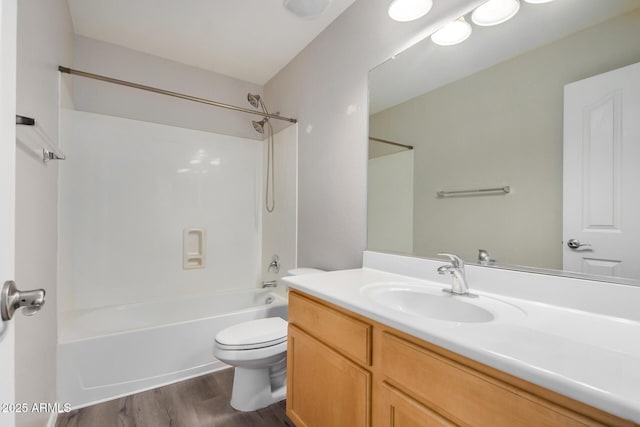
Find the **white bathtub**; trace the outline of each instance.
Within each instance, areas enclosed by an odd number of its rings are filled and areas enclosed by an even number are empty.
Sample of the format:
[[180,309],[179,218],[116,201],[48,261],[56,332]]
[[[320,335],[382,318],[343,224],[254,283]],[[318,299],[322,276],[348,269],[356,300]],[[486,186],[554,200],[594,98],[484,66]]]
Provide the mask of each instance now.
[[60,402],[70,403],[73,408],[81,407],[204,374],[227,366],[212,357],[212,348],[215,336],[222,329],[240,322],[267,317],[281,317],[287,320],[287,300],[274,292],[257,289],[244,289],[170,301],[107,307],[86,311],[71,313],[61,320],[58,350],[58,397]]

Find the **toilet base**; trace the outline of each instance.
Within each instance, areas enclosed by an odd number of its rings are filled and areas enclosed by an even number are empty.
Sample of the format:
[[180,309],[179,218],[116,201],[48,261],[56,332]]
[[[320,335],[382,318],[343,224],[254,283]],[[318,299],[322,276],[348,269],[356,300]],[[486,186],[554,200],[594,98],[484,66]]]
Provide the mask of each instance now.
[[254,369],[239,367],[235,367],[233,386],[231,400],[230,404],[234,409],[245,412],[258,410],[285,399],[286,397],[286,383],[279,386],[272,390],[272,380],[269,368],[258,369]]

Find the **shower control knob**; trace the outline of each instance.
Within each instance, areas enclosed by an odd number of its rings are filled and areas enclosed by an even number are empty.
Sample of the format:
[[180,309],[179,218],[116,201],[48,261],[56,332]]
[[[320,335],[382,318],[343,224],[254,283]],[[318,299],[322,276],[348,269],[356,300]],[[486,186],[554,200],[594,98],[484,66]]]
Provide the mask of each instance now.
[[569,239],[567,242],[567,246],[572,249],[577,249],[583,246],[591,246],[591,244],[587,243],[581,243],[579,240],[575,239]]
[[14,314],[18,309],[23,308],[23,315],[30,316],[38,312],[45,303],[45,289],[40,289],[25,291],[19,291],[13,281],[6,281],[3,285],[0,297],[0,313],[3,321],[11,320]]

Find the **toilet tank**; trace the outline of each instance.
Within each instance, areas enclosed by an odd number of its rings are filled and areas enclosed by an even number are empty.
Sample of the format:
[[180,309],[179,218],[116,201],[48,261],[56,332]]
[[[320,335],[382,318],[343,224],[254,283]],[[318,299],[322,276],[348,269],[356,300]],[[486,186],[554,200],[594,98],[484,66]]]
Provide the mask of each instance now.
[[320,273],[325,272],[324,270],[313,268],[306,268],[302,267],[304,268],[296,268],[288,270],[288,275],[292,276],[296,276],[308,274]]

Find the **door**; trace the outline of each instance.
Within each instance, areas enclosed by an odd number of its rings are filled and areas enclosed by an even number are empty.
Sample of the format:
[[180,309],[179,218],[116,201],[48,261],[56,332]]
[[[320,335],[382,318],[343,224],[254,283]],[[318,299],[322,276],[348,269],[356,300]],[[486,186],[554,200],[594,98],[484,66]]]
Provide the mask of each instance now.
[[[0,5],[0,286],[5,281],[13,278],[14,270],[14,239],[15,187],[15,103],[16,79],[15,75],[16,63],[16,14],[17,0],[1,0]],[[15,416],[10,405],[15,403],[14,346],[14,329],[13,322],[4,322],[0,319],[0,365],[3,369],[0,373],[0,425],[12,427],[15,423]]]
[[580,81],[565,85],[564,126],[563,266],[567,270],[599,275],[640,279],[640,251],[638,244],[640,237],[640,62]]

